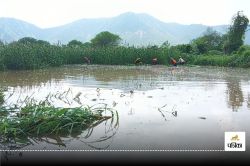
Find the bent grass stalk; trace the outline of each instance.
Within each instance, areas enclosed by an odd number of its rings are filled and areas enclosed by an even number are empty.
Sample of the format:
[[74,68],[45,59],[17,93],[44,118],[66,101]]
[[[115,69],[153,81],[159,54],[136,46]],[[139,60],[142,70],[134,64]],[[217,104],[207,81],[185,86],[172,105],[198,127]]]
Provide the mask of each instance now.
[[[109,108],[105,105],[101,107],[88,106],[84,107],[68,108],[59,108],[55,107],[48,102],[44,101],[38,104],[32,103],[26,103],[24,107],[12,108],[0,107],[0,144],[3,144],[11,142],[22,145],[30,143],[30,139],[41,139],[45,137],[56,137],[76,135],[81,133],[85,130],[92,128],[98,125],[107,120],[112,119],[110,125],[113,126],[113,118],[118,119],[115,115],[115,111]],[[118,124],[117,120],[113,127],[116,128]],[[109,112],[111,114],[108,116],[104,116]],[[11,110],[15,109],[14,114]],[[88,132],[89,137],[92,134]]]

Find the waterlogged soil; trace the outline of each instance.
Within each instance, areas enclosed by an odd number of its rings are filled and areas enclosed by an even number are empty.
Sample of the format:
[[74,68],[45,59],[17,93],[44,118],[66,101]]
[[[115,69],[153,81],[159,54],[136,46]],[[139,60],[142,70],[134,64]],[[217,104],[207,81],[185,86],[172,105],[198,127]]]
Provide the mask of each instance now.
[[[85,131],[72,136],[44,138],[35,140],[30,145],[19,147],[15,146],[7,148],[15,149],[19,148],[24,149],[60,149],[85,150],[90,149],[129,150],[174,150],[183,149],[224,150],[224,131],[239,131],[250,132],[250,69],[244,69],[205,67],[192,67],[180,66],[176,67],[156,66],[112,66],[90,65],[74,65],[48,69],[31,71],[14,71],[0,72],[0,85],[6,88],[5,95],[5,106],[16,104],[20,105],[28,98],[35,101],[44,100],[50,96],[49,100],[55,107],[66,107],[93,106],[104,105],[117,111],[118,115],[115,120],[120,124],[114,128],[111,124],[111,120],[102,123],[89,131]],[[246,133],[246,147],[250,147],[250,135]],[[3,144],[0,148],[6,148]]]

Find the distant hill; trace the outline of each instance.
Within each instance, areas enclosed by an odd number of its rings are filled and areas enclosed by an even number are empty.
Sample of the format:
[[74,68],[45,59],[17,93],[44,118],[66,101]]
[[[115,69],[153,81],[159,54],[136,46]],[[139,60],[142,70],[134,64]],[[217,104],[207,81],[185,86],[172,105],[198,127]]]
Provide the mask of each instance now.
[[12,41],[17,40],[19,39],[27,36],[36,38],[41,36],[40,35],[40,34],[43,30],[32,24],[28,23],[27,22],[11,18],[0,18],[0,40],[3,41],[9,42]]
[[[96,34],[102,31],[109,31],[116,34],[120,35],[123,40],[123,42],[132,45],[143,45],[154,44],[161,45],[164,41],[168,41],[172,44],[178,44],[189,43],[193,39],[199,37],[205,31],[208,26],[197,24],[185,25],[174,23],[166,23],[159,20],[147,14],[137,14],[128,12],[115,17],[110,18],[88,19],[83,19],[61,26],[50,28],[42,29],[36,26],[26,22],[19,20],[11,18],[0,18],[0,40],[8,42],[19,39],[23,37],[33,37],[39,39],[46,40],[52,43],[56,43],[59,41],[62,43],[66,43],[74,39],[86,42],[93,38]],[[222,25],[218,26],[213,26],[212,28],[223,34],[227,32],[228,25]],[[247,31],[245,42],[250,45],[250,31]]]

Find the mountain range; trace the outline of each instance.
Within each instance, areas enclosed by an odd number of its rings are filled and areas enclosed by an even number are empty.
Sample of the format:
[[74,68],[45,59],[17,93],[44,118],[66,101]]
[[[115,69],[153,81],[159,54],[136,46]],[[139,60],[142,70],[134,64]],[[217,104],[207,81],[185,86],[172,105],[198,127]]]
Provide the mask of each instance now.
[[[191,40],[196,38],[202,35],[206,30],[208,26],[200,24],[196,24],[186,25],[175,23],[166,23],[159,20],[147,14],[142,13],[140,14],[128,12],[129,13],[124,13],[115,17],[107,18],[83,19],[57,27],[43,29],[24,21],[12,18],[0,18],[0,40],[5,42],[9,42],[17,40],[23,37],[32,37],[38,39],[49,41],[51,43],[56,43],[59,41],[64,44],[70,41],[75,39],[84,42],[90,41],[94,36],[100,32],[104,31],[108,31],[115,34],[119,35],[123,40],[123,44],[136,45],[159,45],[168,40],[172,45],[189,43]],[[228,29],[229,25],[219,25],[217,26],[210,26],[215,30],[222,34],[226,33]],[[250,44],[250,31],[247,31],[245,39],[245,44]]]

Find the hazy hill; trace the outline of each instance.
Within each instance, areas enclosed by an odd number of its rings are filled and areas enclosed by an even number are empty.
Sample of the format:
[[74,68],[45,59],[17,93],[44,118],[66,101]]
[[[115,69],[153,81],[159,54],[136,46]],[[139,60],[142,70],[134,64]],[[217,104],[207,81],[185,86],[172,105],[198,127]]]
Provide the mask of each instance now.
[[[199,24],[184,25],[175,23],[166,23],[159,20],[147,14],[124,13],[118,16],[110,18],[88,19],[83,19],[61,26],[51,28],[43,29],[36,26],[23,21],[10,18],[0,18],[0,40],[9,42],[27,36],[36,38],[46,40],[52,43],[55,43],[59,41],[66,43],[71,40],[76,39],[84,42],[88,41],[93,38],[96,34],[102,31],[109,31],[116,34],[120,35],[124,43],[128,43],[131,45],[137,45],[160,44],[167,40],[172,44],[176,44],[187,43],[191,40],[199,36],[206,30],[207,26]],[[213,28],[221,33],[226,33],[228,25],[221,25],[219,26],[214,26]],[[246,38],[246,43],[250,45],[250,32],[248,31]]]
[[10,41],[17,40],[23,37],[29,36],[30,37],[40,37],[40,34],[42,31],[43,30],[34,25],[23,21],[11,18],[0,18],[0,40],[10,42]]

